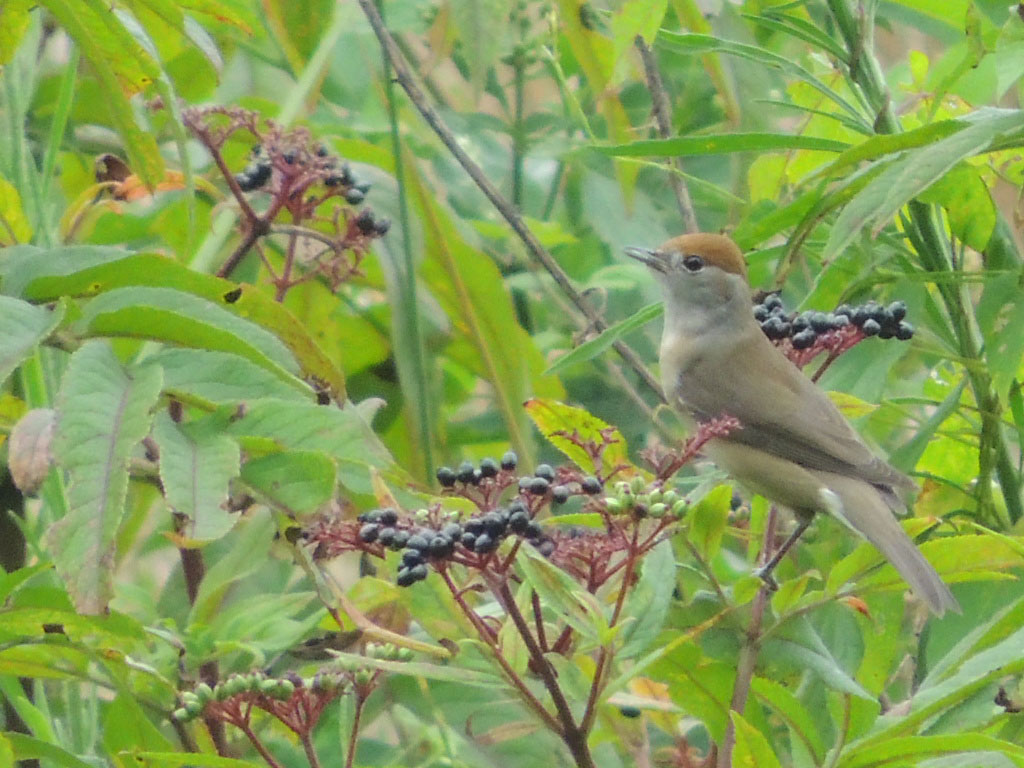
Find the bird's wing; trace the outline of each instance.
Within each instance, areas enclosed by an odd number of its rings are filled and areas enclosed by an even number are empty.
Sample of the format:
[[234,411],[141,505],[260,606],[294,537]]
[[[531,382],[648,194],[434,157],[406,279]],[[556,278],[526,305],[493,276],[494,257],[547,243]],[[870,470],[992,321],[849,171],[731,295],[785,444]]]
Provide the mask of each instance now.
[[[684,404],[703,418],[713,418],[725,413],[737,418],[743,427],[726,437],[788,459],[809,468],[853,476],[873,484],[911,489],[917,488],[911,480],[873,453],[863,442],[828,396],[798,369],[755,326],[732,346],[705,349],[691,356],[680,372]],[[761,364],[752,376],[711,377],[700,370],[728,370],[724,362],[729,360],[751,360]],[[769,381],[782,384],[772,394],[771,409],[755,408],[751,404],[764,402],[764,385]]]

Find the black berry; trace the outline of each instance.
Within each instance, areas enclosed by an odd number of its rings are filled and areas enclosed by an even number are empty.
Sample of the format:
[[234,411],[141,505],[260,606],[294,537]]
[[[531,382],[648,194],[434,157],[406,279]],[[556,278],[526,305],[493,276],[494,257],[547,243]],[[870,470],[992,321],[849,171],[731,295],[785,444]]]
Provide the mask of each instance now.
[[457,480],[457,475],[451,468],[444,466],[437,469],[436,476],[438,481],[442,487],[448,488],[454,486]]
[[464,484],[470,484],[473,482],[475,469],[472,463],[468,461],[464,461],[459,466],[456,472],[457,479]]
[[581,483],[581,487],[584,493],[591,495],[599,494],[602,490],[602,485],[598,478],[591,476],[586,476]]
[[867,336],[871,336],[878,335],[881,330],[881,326],[879,322],[872,318],[867,318],[861,327],[863,333]]
[[536,477],[539,477],[551,482],[555,479],[555,471],[549,464],[539,464],[534,473]]
[[516,453],[513,451],[508,451],[502,456],[500,464],[502,469],[507,470],[513,470],[516,468],[518,459]]
[[381,529],[381,525],[374,523],[367,523],[361,527],[358,535],[361,541],[365,543],[373,543],[377,538]]
[[479,467],[482,477],[487,478],[495,477],[498,473],[499,467],[493,458],[484,458],[480,463]]

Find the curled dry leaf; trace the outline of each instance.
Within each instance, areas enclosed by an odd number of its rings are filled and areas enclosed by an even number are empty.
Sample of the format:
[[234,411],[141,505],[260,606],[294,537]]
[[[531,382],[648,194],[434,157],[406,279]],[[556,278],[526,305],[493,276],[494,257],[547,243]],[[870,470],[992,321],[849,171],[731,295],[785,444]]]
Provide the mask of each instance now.
[[52,445],[56,420],[56,412],[52,409],[33,409],[26,413],[15,426],[10,436],[8,463],[11,475],[18,489],[23,493],[29,495],[36,493],[49,472],[53,460]]

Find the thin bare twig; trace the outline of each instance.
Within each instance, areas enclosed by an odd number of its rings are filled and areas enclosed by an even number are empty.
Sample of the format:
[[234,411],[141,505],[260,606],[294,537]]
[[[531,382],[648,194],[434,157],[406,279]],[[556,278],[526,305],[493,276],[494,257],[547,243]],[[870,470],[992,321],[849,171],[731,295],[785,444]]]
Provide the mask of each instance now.
[[[659,135],[663,138],[669,138],[672,134],[672,122],[670,102],[661,77],[653,51],[639,34],[634,41],[642,60],[648,87],[652,102],[652,112]],[[670,157],[665,160],[673,171],[668,175],[674,191],[686,231],[691,233],[700,232],[689,189],[682,175],[683,171],[681,160],[677,157]]]
[[[480,168],[461,147],[457,139],[429,102],[414,78],[405,58],[387,29],[373,0],[357,0],[381,45],[385,56],[393,68],[396,80],[402,86],[413,105],[456,160],[507,222],[536,261],[540,263],[556,283],[585,317],[589,325],[600,332],[608,327],[603,317],[589,305],[554,258],[549,254],[525,223],[518,210],[495,187]],[[660,385],[638,356],[620,340],[612,344],[616,351],[656,395],[663,398]]]

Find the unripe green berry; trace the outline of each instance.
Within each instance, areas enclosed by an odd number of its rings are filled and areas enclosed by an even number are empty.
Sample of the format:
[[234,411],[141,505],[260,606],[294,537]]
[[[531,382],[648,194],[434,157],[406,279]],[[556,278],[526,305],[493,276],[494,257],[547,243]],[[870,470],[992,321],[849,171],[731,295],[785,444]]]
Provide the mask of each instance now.
[[613,515],[619,515],[623,510],[624,504],[620,499],[612,498],[608,498],[605,500],[607,511]]
[[354,679],[357,684],[364,686],[369,684],[373,678],[373,671],[368,669],[360,669],[355,674]]
[[172,717],[179,722],[185,722],[189,720],[190,716],[187,710],[184,707],[176,709],[172,714]]
[[650,516],[654,518],[662,518],[669,509],[667,505],[661,502],[650,505],[648,511]]
[[672,514],[678,518],[682,518],[686,513],[688,508],[688,504],[685,499],[681,499],[672,506]]
[[200,682],[195,688],[194,692],[200,702],[205,703],[213,698],[213,691],[209,685],[204,682]]
[[679,499],[678,493],[672,490],[664,492],[662,496],[661,501],[667,505],[671,508]]
[[190,718],[198,717],[203,710],[203,706],[198,700],[194,700],[186,702],[184,707]]
[[637,474],[630,482],[630,488],[635,495],[643,492],[647,486],[645,479],[641,476]]
[[274,679],[261,680],[258,686],[259,692],[269,696],[273,696],[276,690],[278,683],[278,681]]

